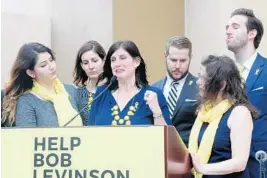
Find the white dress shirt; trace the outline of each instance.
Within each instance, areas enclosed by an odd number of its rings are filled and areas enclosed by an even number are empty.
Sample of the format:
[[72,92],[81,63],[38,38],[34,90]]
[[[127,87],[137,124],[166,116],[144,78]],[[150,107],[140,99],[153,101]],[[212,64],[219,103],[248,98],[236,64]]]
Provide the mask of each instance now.
[[241,73],[241,75],[244,80],[245,81],[246,81],[248,76],[253,64],[255,61],[258,53],[256,51],[250,58],[243,63],[244,69]]

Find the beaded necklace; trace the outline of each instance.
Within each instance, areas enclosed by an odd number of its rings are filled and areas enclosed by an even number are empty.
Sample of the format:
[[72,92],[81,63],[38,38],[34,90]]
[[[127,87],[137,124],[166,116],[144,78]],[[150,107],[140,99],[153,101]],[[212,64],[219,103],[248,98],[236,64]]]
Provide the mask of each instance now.
[[88,92],[89,90],[88,103],[88,110],[90,111],[93,99],[94,95],[94,93],[90,92],[90,89],[92,89],[88,86],[92,85],[92,82],[89,78],[86,85]]
[[119,106],[117,104],[112,107],[111,110],[112,111],[111,115],[114,116],[113,121],[111,123],[112,126],[125,125],[129,125],[127,126],[131,125],[131,122],[130,117],[134,115],[138,107],[139,103],[137,102],[136,101],[134,105],[135,95],[134,97],[128,111],[126,115],[122,118],[119,116]]
[[88,102],[88,110],[90,111],[93,99],[94,94],[90,92],[89,91]]

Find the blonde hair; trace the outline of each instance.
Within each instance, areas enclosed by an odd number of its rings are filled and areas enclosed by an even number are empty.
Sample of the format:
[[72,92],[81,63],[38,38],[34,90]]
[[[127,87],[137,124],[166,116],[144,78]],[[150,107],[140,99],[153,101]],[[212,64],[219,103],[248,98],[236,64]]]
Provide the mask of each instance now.
[[183,36],[174,36],[168,40],[165,47],[165,54],[168,55],[169,55],[169,51],[170,47],[174,47],[178,49],[189,49],[189,56],[191,56],[192,52],[192,44],[191,42],[187,37]]
[[[18,87],[13,89],[12,89],[9,94],[4,96],[3,103],[3,108],[2,113],[1,124],[4,124],[6,126],[13,126],[15,123],[15,117],[17,102],[19,97],[25,93],[25,92],[20,93],[22,94],[16,94],[16,91],[18,91]],[[10,84],[5,88],[10,88],[12,84]]]

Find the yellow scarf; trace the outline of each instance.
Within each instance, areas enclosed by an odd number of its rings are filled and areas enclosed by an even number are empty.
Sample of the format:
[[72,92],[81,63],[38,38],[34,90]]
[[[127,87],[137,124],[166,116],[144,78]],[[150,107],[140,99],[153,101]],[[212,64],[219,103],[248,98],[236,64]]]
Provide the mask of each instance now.
[[[189,139],[189,148],[190,152],[196,153],[199,157],[202,164],[206,164],[209,160],[211,153],[217,129],[222,116],[232,105],[229,101],[230,100],[224,100],[220,102],[220,103],[213,107],[209,104],[204,104],[201,108],[199,112],[195,122],[192,128]],[[205,131],[199,146],[198,148],[198,139],[200,130],[204,122],[210,123]],[[193,170],[194,176],[196,178],[202,178],[203,175]]]
[[[56,94],[54,94],[50,93],[47,89],[43,87],[35,81],[33,83],[33,87],[31,91],[41,98],[52,102],[54,105],[55,110],[57,115],[58,123],[60,127],[64,126],[66,123],[78,113],[72,106],[69,99],[69,96],[62,83],[57,79],[54,82],[54,86]],[[68,126],[82,126],[82,121],[80,116],[79,115]]]

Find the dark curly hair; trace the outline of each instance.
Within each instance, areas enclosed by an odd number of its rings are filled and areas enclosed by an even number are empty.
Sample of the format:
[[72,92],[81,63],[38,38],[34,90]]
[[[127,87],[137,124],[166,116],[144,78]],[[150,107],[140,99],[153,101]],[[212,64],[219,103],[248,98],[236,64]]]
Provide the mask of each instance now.
[[206,77],[204,86],[205,90],[204,96],[201,100],[202,103],[215,100],[221,88],[224,81],[227,84],[222,92],[224,97],[229,99],[233,104],[235,106],[239,105],[243,105],[247,107],[251,112],[253,118],[257,118],[257,112],[255,108],[250,103],[247,96],[244,82],[243,82],[238,69],[233,60],[226,56],[220,56],[210,55],[200,63],[206,68]]

